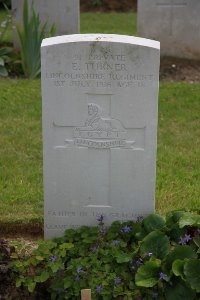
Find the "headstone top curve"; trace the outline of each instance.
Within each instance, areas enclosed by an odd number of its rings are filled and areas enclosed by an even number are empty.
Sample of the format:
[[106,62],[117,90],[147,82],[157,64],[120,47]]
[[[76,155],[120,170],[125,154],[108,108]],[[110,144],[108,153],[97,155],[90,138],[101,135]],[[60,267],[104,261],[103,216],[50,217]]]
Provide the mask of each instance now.
[[158,41],[132,36],[125,35],[109,34],[73,34],[71,35],[66,35],[53,37],[44,39],[41,46],[42,48],[47,46],[51,46],[55,45],[68,43],[83,42],[99,42],[97,41],[110,42],[117,43],[130,44],[153,48],[160,50],[160,42]]

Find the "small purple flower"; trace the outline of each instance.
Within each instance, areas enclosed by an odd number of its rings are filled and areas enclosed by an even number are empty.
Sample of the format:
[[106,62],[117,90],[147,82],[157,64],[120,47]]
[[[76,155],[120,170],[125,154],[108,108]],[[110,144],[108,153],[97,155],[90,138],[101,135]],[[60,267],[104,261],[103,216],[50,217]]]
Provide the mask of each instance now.
[[129,233],[131,231],[131,227],[127,225],[125,226],[121,229],[121,232],[125,233]]
[[120,284],[122,280],[120,279],[122,278],[116,277],[114,280],[115,285],[116,284]]
[[169,283],[170,286],[173,286],[173,282],[171,280]]
[[192,240],[192,238],[190,234],[189,235],[185,234],[185,238],[184,236],[186,242],[190,242],[188,241]]
[[179,242],[179,244],[184,245],[186,245],[191,239],[192,241],[192,239],[191,235],[188,235],[186,233],[183,239],[182,236]]
[[57,260],[57,256],[51,256],[49,259],[49,261],[54,262]]
[[96,253],[97,249],[97,247],[95,246],[91,248],[91,252],[94,253]]
[[79,282],[81,278],[79,277],[81,276],[77,275],[75,277],[75,281],[78,282]]
[[76,272],[79,273],[83,272],[82,267],[77,267]]
[[113,240],[112,243],[112,245],[116,246],[120,244],[120,241],[118,240]]
[[186,241],[185,238],[181,238],[179,242],[180,245],[186,245]]
[[102,222],[104,218],[103,214],[99,214],[98,216],[97,214],[96,220],[101,223]]
[[162,280],[166,280],[167,275],[161,272],[159,275],[159,279]]
[[103,289],[102,285],[96,285],[96,289],[95,287],[96,291],[96,292],[100,293]]

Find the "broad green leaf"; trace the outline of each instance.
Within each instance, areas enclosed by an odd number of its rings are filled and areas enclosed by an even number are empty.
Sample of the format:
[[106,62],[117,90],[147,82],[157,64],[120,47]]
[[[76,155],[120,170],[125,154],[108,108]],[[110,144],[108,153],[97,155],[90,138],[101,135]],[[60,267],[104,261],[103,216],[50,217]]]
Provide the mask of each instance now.
[[180,239],[180,237],[185,235],[187,233],[186,228],[180,228],[177,222],[176,224],[172,225],[169,231],[168,232],[168,237],[172,240],[176,241],[178,243]]
[[16,287],[19,288],[22,284],[24,282],[24,278],[20,278],[22,277],[16,279]]
[[143,222],[145,230],[149,233],[157,229],[160,229],[164,227],[165,225],[165,220],[160,216],[156,214],[152,214],[148,216],[144,219],[144,221]]
[[156,285],[159,280],[159,272],[161,263],[160,260],[151,260],[153,261],[148,261],[138,269],[138,270],[135,277],[135,282],[137,286],[146,287],[152,287]]
[[36,285],[36,282],[32,281],[31,280],[28,284],[28,290],[31,294],[34,290]]
[[6,47],[2,47],[4,48],[0,48],[0,56],[3,56],[9,54],[12,50],[12,48]]
[[192,258],[196,258],[196,254],[191,247],[187,245],[183,245],[183,246],[178,245],[169,253],[166,259],[166,265],[167,269],[171,269],[171,267],[174,261],[178,259],[183,260],[187,258],[189,259]]
[[141,244],[140,249],[142,255],[146,255],[145,254],[150,252],[153,253],[154,257],[156,257],[162,259],[169,253],[170,247],[169,240],[167,236],[163,233],[157,230],[150,233],[144,238]]
[[63,280],[64,284],[64,288],[66,289],[72,286],[73,284],[73,282],[68,278],[66,278]]
[[48,272],[47,271],[43,271],[40,276],[40,281],[41,283],[47,281],[48,280],[50,276]]
[[1,56],[0,58],[0,66],[4,66],[5,64],[4,60]]
[[178,283],[173,283],[173,285],[171,286],[167,286],[165,290],[165,292],[166,300],[196,300],[194,291],[193,291],[187,286],[186,286],[184,282],[176,282]]
[[40,256],[36,256],[35,258],[37,259],[35,260],[42,261],[44,260],[44,257]]
[[181,218],[180,217],[179,224],[180,228],[183,228],[185,226],[199,226],[200,228],[200,215],[195,215],[191,213],[187,212],[186,213],[185,212]]
[[116,257],[115,256],[117,263],[121,263],[119,264],[124,263],[131,261],[132,259],[131,255],[125,254],[126,253],[122,253],[118,254]]
[[173,224],[177,223],[181,217],[185,212],[186,211],[174,211],[167,213],[166,218],[166,223],[168,227],[168,225],[171,226]]
[[56,273],[60,268],[60,263],[59,263],[54,262],[50,264],[50,267],[53,273]]
[[5,67],[0,65],[0,76],[5,77],[7,77],[8,76],[8,72],[6,68]]
[[172,265],[172,270],[174,274],[174,275],[179,276],[184,280],[184,267],[185,261],[183,260],[178,259],[174,261]]
[[61,244],[59,248],[62,249],[70,250],[70,249],[74,248],[74,244],[70,243],[64,243],[62,244]]
[[51,250],[57,246],[58,245],[54,242],[50,240],[46,240],[45,242],[43,241],[39,241],[38,244],[39,244],[38,248],[33,251],[34,254],[43,256],[46,255],[50,255],[50,250]]
[[194,289],[198,292],[200,292],[200,260],[196,259],[192,259],[194,260],[189,260],[185,263],[184,268],[184,273],[186,277],[186,279],[190,284],[192,288],[193,289]]

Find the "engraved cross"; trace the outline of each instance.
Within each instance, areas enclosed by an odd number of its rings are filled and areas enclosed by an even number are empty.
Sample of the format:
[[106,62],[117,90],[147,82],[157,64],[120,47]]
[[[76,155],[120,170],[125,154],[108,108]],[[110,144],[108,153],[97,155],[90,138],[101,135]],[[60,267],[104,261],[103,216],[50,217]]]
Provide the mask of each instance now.
[[[124,126],[123,121],[115,118],[115,115],[112,115],[114,102],[114,98],[112,94],[86,94],[86,104],[88,107],[88,113],[78,126],[74,127],[70,127],[63,124],[62,127],[65,127],[67,134],[64,145],[60,145],[55,147],[56,150],[68,150],[72,152],[76,151],[82,158],[80,164],[84,163],[84,168],[79,172],[84,174],[84,180],[86,183],[81,191],[83,195],[85,207],[102,208],[107,208],[112,207],[112,197],[111,192],[113,165],[122,152],[127,154],[133,151],[144,151],[145,147],[145,127],[141,128],[135,128],[133,125],[128,128]],[[54,123],[54,127],[61,127],[61,126]],[[81,182],[79,184],[81,187]]]

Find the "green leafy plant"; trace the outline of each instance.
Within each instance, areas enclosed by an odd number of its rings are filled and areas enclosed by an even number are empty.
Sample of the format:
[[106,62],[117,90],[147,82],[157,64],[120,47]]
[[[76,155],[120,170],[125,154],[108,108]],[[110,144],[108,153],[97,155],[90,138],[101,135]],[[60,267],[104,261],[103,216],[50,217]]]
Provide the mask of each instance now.
[[10,57],[9,56],[12,51],[12,49],[8,47],[3,47],[1,48],[0,49],[0,76],[4,77],[8,76],[8,71],[6,65],[10,60]]
[[4,77],[8,76],[8,73],[7,64],[10,60],[10,55],[12,51],[12,48],[6,46],[4,40],[6,33],[12,25],[12,16],[7,7],[7,6],[4,5],[7,12],[6,18],[0,25],[0,76]]
[[25,76],[32,79],[40,75],[41,69],[41,62],[40,49],[42,40],[46,37],[52,36],[55,31],[55,25],[52,25],[48,30],[48,22],[41,24],[39,16],[35,11],[32,2],[31,10],[31,14],[29,18],[28,0],[24,0],[23,13],[23,25],[21,28],[18,24],[17,31],[19,36],[20,44],[20,48],[22,65]]
[[[51,240],[38,242],[38,246],[30,255],[13,254],[13,269],[17,275],[16,285],[19,289],[23,285],[32,293],[45,288],[50,299],[80,299],[80,289],[85,288],[92,288],[93,299],[102,299],[107,300],[115,299],[138,300],[142,299],[191,300],[199,299],[200,293],[200,277],[199,273],[200,263],[200,216],[183,211],[169,213],[165,219],[155,214],[150,215],[140,222],[115,222],[109,227],[104,227],[104,215],[99,215],[97,219],[99,223],[97,227],[88,227],[84,226],[76,230],[70,229],[65,232],[64,237]],[[178,234],[173,233],[177,230]]]
[[13,17],[6,5],[4,5],[5,9],[6,9],[7,13],[5,20],[1,22],[0,27],[0,45],[1,47],[4,42],[4,39],[7,32],[12,26],[13,21]]

